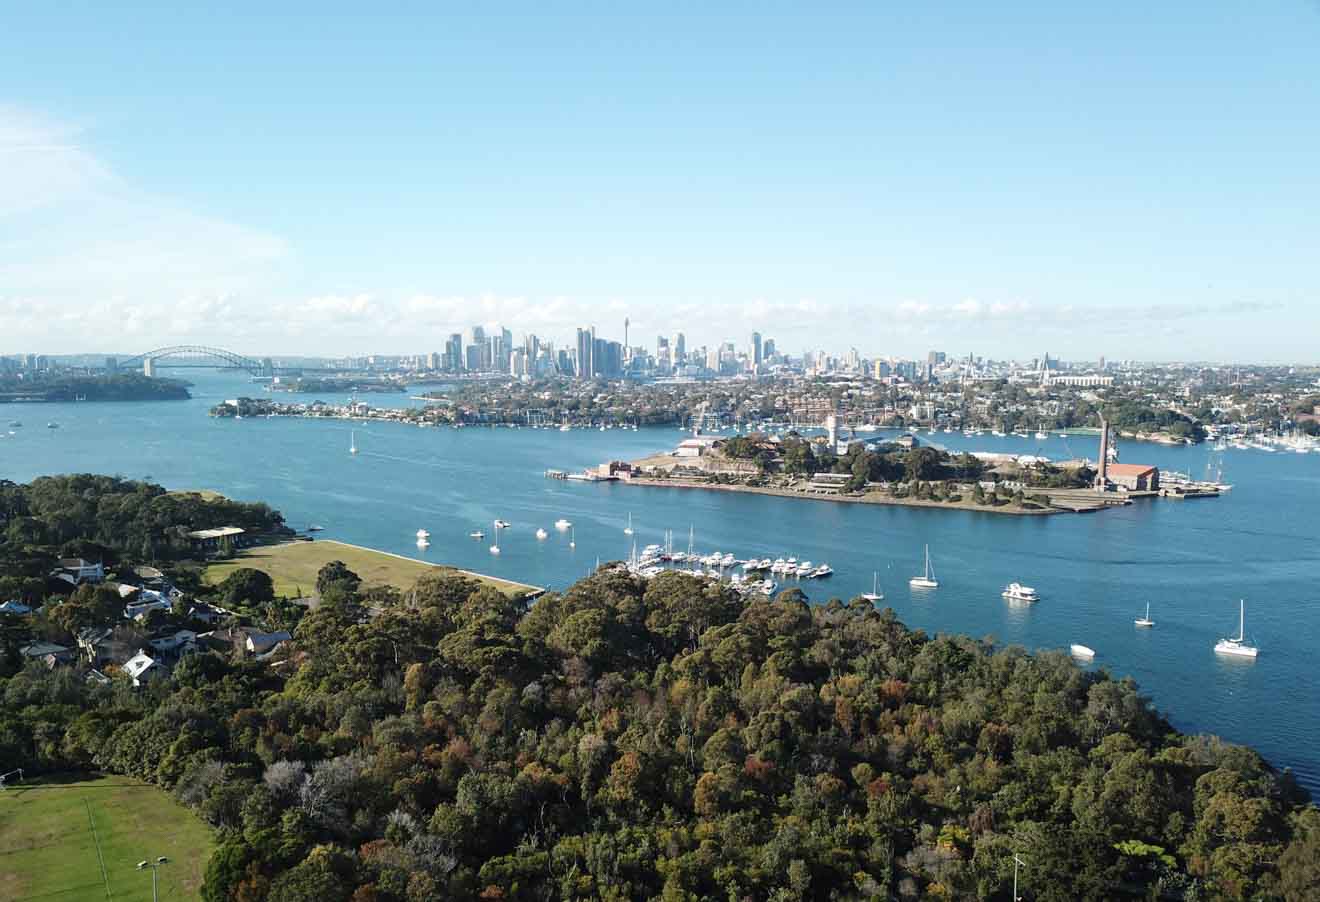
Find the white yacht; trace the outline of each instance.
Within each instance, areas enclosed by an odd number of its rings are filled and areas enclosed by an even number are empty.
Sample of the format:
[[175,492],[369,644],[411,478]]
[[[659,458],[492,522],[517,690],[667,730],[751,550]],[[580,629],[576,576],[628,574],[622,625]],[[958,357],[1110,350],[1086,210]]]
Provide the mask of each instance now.
[[923,575],[912,577],[909,581],[909,585],[914,588],[937,588],[939,584],[934,575],[929,553],[929,546],[925,545],[925,565]]
[[429,539],[431,535],[427,530],[423,529],[419,529],[416,534],[417,539],[419,540]]
[[469,537],[477,540],[484,539],[485,535],[483,531],[477,530],[470,533]]
[[494,525],[497,530],[509,528],[511,525],[509,522],[501,519],[497,519],[494,521]]
[[1149,628],[1155,625],[1154,621],[1150,618],[1150,606],[1148,601],[1146,608],[1146,612],[1145,616],[1134,620],[1134,624],[1138,627]]
[[1095,651],[1089,647],[1081,644],[1073,643],[1070,647],[1070,652],[1073,657],[1085,660],[1092,660],[1095,656]]
[[1039,600],[1039,596],[1036,590],[1032,587],[1021,584],[1017,582],[1011,582],[1002,593],[1002,597],[1008,600],[1012,601],[1035,602]]
[[538,528],[536,531],[535,536],[538,540],[542,540],[546,539],[548,535],[547,531],[543,528]]
[[1219,654],[1255,658],[1258,654],[1258,648],[1245,644],[1244,619],[1244,609],[1245,603],[1243,599],[1240,603],[1240,618],[1238,636],[1234,638],[1222,638],[1215,644],[1214,651]]
[[872,603],[882,601],[884,597],[878,588],[878,572],[873,570],[873,585],[872,592],[868,593],[862,593],[861,597]]
[[822,563],[813,570],[810,574],[812,578],[826,578],[832,575],[834,571],[832,569],[828,564]]
[[573,524],[568,519],[561,518],[554,522],[554,526],[557,530],[564,531],[570,529]]

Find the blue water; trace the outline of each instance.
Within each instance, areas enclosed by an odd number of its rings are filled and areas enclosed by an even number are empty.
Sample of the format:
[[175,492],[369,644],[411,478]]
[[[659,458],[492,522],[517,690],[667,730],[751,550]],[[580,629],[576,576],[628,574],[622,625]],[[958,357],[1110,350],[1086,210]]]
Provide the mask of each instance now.
[[[801,584],[816,601],[868,592],[877,570],[885,600],[911,626],[1046,649],[1081,642],[1097,650],[1096,665],[1136,679],[1179,728],[1251,744],[1314,791],[1320,790],[1320,717],[1313,655],[1320,649],[1320,605],[1315,576],[1320,557],[1313,512],[1320,497],[1320,455],[1224,451],[1224,479],[1236,487],[1218,500],[1144,502],[1096,514],[1030,517],[805,501],[753,495],[555,481],[542,478],[545,468],[573,469],[670,448],[681,437],[677,429],[623,430],[427,429],[391,424],[355,425],[360,455],[348,455],[350,425],[341,421],[274,419],[215,420],[204,414],[217,400],[258,391],[241,376],[202,372],[189,402],[0,406],[0,433],[12,418],[27,424],[0,442],[0,477],[24,481],[43,474],[84,471],[151,479],[172,488],[214,489],[236,499],[269,501],[296,528],[323,524],[324,536],[548,587],[564,587],[605,560],[627,557],[633,541],[621,532],[631,511],[638,545],[663,542],[666,528],[685,549],[690,525],[700,550],[773,557],[791,554],[835,567],[832,579]],[[1091,438],[1022,439],[939,434],[924,439],[960,449],[1041,453],[1056,459],[1094,453]],[[1126,443],[1122,459],[1203,475],[1210,449]],[[1247,634],[1262,650],[1255,662],[1223,659],[1211,651],[1217,637],[1236,631],[1238,598],[1247,599]],[[924,543],[929,543],[941,588],[931,593],[908,589],[907,578],[919,571]],[[998,594],[1013,579],[1038,587],[1044,600],[1030,607],[1009,606]],[[511,521],[497,557],[489,553],[491,522],[498,517]],[[575,522],[576,550],[551,524],[561,516]],[[434,545],[423,555],[414,544],[417,528],[429,529]],[[405,395],[369,396],[372,404],[407,405]],[[1133,628],[1149,600],[1155,629]],[[484,542],[466,538],[477,527],[488,532]],[[551,533],[543,542],[532,535],[539,525]]]

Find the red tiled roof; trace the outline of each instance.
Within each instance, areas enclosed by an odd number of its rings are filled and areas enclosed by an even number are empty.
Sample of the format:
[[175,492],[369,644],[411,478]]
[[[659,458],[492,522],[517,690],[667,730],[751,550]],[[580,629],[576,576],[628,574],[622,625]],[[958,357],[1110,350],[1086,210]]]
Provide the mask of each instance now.
[[1110,463],[1107,468],[1108,474],[1116,476],[1130,476],[1134,477],[1144,475],[1158,469],[1151,465]]

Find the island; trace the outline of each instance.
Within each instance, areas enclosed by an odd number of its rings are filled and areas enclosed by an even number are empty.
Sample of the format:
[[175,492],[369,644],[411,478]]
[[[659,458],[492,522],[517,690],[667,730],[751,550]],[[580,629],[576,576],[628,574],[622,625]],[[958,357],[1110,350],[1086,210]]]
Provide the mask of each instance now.
[[957,453],[922,445],[919,437],[908,434],[889,440],[830,442],[827,436],[806,437],[793,431],[726,436],[697,434],[680,442],[673,451],[625,463],[604,464],[593,478],[618,478],[632,485],[755,493],[813,500],[971,510],[1026,516],[1099,510],[1107,506],[1128,503],[1131,494],[1095,493],[1096,472],[1083,459],[1055,464],[1042,458],[988,453]]

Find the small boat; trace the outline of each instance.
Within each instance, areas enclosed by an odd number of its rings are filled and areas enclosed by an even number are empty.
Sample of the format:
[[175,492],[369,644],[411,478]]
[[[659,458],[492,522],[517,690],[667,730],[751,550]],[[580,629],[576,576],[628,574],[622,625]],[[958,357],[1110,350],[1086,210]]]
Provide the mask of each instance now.
[[546,539],[548,535],[547,531],[543,528],[538,528],[536,531],[535,536],[538,540],[542,540]]
[[934,575],[929,553],[929,545],[925,546],[925,566],[923,575],[914,577],[909,580],[909,585],[914,588],[937,588],[939,584]]
[[554,522],[554,527],[558,530],[562,531],[571,529],[573,524],[568,519],[561,518]]
[[429,539],[431,534],[427,530],[423,529],[419,529],[416,534],[417,540],[422,540]]
[[324,531],[325,527],[316,524],[311,524],[307,529],[308,533]]
[[567,432],[571,431],[571,426],[564,424],[559,427],[559,431],[563,432]]
[[631,513],[629,513],[628,518],[628,525],[625,527],[624,532],[625,535],[632,535],[634,531],[633,529]]
[[15,420],[16,421],[12,421],[8,424],[10,428],[21,428],[23,424],[19,421]]
[[1144,617],[1135,619],[1134,624],[1138,627],[1152,627],[1156,624],[1154,622],[1150,617],[1150,606],[1148,601],[1146,608],[1146,613]]
[[485,535],[483,531],[478,530],[470,533],[469,537],[477,540],[484,539]]
[[501,519],[497,519],[493,522],[496,529],[503,529],[510,528],[511,524],[507,521]]
[[1095,657],[1095,651],[1089,647],[1081,644],[1070,644],[1070,652],[1072,656],[1080,659],[1089,660]]
[[1033,587],[1023,585],[1016,582],[1011,582],[1002,593],[1003,598],[1014,601],[1035,602],[1039,600],[1039,595]]
[[52,422],[47,422],[47,429],[56,429],[60,428],[58,423]]
[[873,603],[883,600],[884,596],[878,589],[878,572],[873,571],[873,588],[871,593],[862,593],[861,597]]
[[1244,609],[1245,603],[1243,599],[1240,603],[1240,618],[1238,636],[1234,638],[1221,638],[1214,647],[1215,653],[1234,656],[1256,658],[1258,654],[1258,648],[1245,644],[1244,621]]
[[832,569],[828,564],[822,563],[813,570],[810,574],[812,578],[826,578],[832,575],[834,571]]

